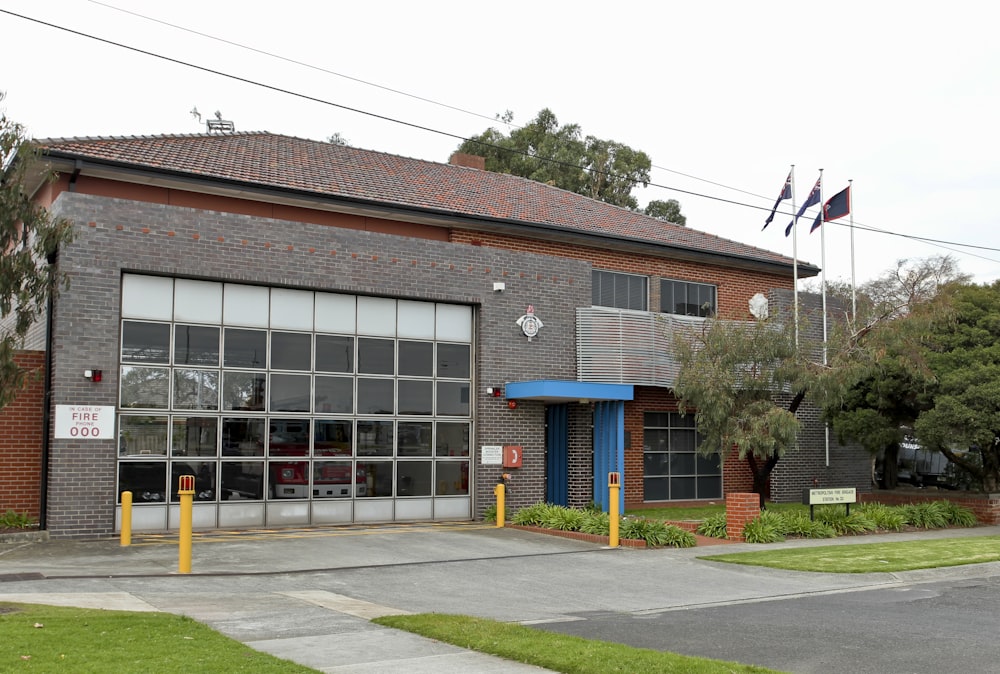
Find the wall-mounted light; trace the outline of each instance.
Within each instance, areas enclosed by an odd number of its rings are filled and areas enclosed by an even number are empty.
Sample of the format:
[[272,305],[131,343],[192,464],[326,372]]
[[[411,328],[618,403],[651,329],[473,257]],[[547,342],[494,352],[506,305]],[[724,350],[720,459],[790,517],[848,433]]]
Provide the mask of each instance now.
[[493,288],[494,292],[503,292],[505,289],[505,282],[494,282],[493,284]]
[[99,369],[88,369],[84,371],[84,377],[90,380],[95,383],[101,382],[103,377],[103,372]]
[[512,409],[516,409],[518,404],[516,400],[508,400],[507,403],[508,408],[514,410]]

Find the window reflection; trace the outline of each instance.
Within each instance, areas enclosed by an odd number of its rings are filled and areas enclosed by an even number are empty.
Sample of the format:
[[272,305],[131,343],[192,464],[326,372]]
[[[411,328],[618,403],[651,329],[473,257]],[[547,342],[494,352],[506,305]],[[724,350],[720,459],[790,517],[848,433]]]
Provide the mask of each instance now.
[[330,420],[316,419],[314,423],[314,454],[318,456],[351,456],[353,452],[353,422],[349,420]]
[[429,380],[405,380],[399,379],[398,384],[398,415],[430,415],[433,411],[433,382]]
[[311,368],[312,338],[311,334],[279,332],[275,331],[271,335],[271,369],[309,371]]
[[436,456],[469,456],[470,445],[469,440],[470,431],[468,423],[458,423],[438,422],[436,426],[437,430],[436,443]]
[[353,373],[354,357],[354,338],[345,336],[323,335],[316,335],[316,359],[315,370],[325,372]]
[[466,382],[457,382],[437,381],[437,414],[444,416],[468,416],[470,408],[469,398],[470,394],[470,385]]
[[352,413],[354,409],[354,379],[350,377],[334,377],[317,375],[314,381],[314,410],[318,413],[326,414],[331,413]]
[[391,456],[393,452],[393,421],[380,421],[358,420],[357,425],[357,456]]
[[259,330],[254,330],[230,328],[226,328],[224,332],[224,367],[264,368],[266,364],[267,342],[266,332]]
[[223,372],[223,402],[222,406],[224,410],[264,410],[264,397],[266,389],[266,375],[262,373],[244,372]]
[[263,462],[246,461],[242,462],[225,461],[221,462],[221,476],[220,499],[225,500],[262,500],[264,492],[264,466]]
[[456,344],[438,343],[437,348],[438,359],[437,376],[458,379],[466,379],[470,377],[470,346],[466,344]]
[[174,416],[172,422],[172,456],[213,456],[217,455],[218,425],[218,419],[214,417],[178,417]]
[[400,421],[397,428],[398,450],[398,456],[431,456],[432,423],[428,422],[406,422]]
[[174,363],[180,365],[196,365],[217,367],[219,363],[219,343],[220,331],[218,327],[178,325],[175,328],[174,353]]
[[437,461],[436,466],[436,495],[469,495],[469,461]]
[[168,425],[166,416],[144,416],[123,415],[119,416],[119,431],[118,440],[120,456],[143,456],[150,455],[165,456],[167,452],[167,437]]
[[399,369],[398,374],[409,376],[424,376],[429,377],[433,375],[433,344],[429,342],[420,342],[400,340],[398,345],[399,355]]
[[358,338],[358,372],[366,374],[394,374],[394,341],[389,339]]
[[309,446],[309,419],[278,419],[272,418],[269,423],[269,456],[304,456],[308,454]]
[[168,407],[169,369],[165,368],[139,367],[135,366],[123,366],[121,380],[121,408],[149,408],[164,409]]
[[412,496],[429,496],[431,492],[431,473],[432,461],[399,461],[396,466],[397,472],[396,494],[401,497]]
[[166,499],[166,462],[162,461],[152,462],[142,462],[124,461],[119,463],[119,473],[118,492],[120,501],[120,494],[124,491],[132,491],[134,503],[164,503]]
[[365,462],[359,461],[356,466],[359,473],[364,473],[366,481],[365,495],[371,497],[387,497],[392,496],[393,488],[393,461],[369,461]]
[[215,500],[216,490],[216,472],[217,464],[213,461],[191,462],[171,461],[171,502],[179,502],[178,490],[179,486],[179,477],[185,475],[193,475],[195,479],[195,492],[192,498],[196,501],[208,501]]
[[292,412],[310,412],[311,380],[310,375],[297,375],[271,374],[269,394],[271,411]]
[[124,321],[122,325],[122,361],[169,364],[170,348],[170,325],[166,324]]
[[222,423],[222,456],[264,456],[264,440],[265,420],[257,418],[223,418]]
[[357,413],[362,414],[392,414],[394,410],[393,396],[394,392],[394,383],[392,379],[366,379],[358,378],[357,383]]
[[183,409],[217,410],[219,406],[219,389],[218,385],[219,375],[218,371],[200,370],[174,369],[174,409]]

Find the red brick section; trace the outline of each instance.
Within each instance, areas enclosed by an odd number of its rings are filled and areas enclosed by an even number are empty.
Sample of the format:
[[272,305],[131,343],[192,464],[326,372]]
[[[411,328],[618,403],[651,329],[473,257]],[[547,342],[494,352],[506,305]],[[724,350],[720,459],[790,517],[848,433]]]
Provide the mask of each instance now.
[[732,493],[726,495],[726,520],[727,538],[731,540],[744,540],[744,529],[746,524],[760,515],[759,495],[753,493]]
[[42,428],[44,385],[43,379],[45,356],[44,352],[32,351],[22,351],[15,355],[16,363],[28,370],[25,386],[13,401],[0,411],[0,512],[11,510],[37,519],[39,515],[42,454]]
[[956,492],[929,492],[920,494],[886,491],[877,491],[870,493],[862,493],[858,494],[859,501],[863,503],[875,502],[890,505],[897,505],[942,500],[946,500],[966,507],[973,511],[980,523],[986,525],[1000,525],[1000,494],[971,494]]

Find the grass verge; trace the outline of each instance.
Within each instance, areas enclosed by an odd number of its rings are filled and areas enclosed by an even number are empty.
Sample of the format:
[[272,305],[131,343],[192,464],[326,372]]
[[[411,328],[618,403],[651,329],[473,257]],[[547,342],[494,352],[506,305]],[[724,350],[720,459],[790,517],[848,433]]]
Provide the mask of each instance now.
[[964,538],[827,546],[701,556],[705,560],[768,567],[788,570],[833,573],[855,573],[892,572],[1000,561],[1000,535]]
[[459,615],[432,614],[379,617],[373,623],[407,631],[465,648],[569,674],[605,674],[619,672],[634,674],[659,673],[710,674],[764,673],[776,671],[761,667],[688,656],[546,632],[515,624]]
[[285,674],[316,673],[313,669],[254,650],[190,618],[166,613],[113,611],[22,604],[0,603],[0,672],[72,672],[76,674],[103,674],[110,671],[171,673],[206,672]]

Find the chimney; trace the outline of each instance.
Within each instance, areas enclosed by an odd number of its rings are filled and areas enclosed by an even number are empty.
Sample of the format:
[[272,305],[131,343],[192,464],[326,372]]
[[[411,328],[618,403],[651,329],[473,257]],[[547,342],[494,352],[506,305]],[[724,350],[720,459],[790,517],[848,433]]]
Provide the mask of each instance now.
[[454,152],[449,159],[449,164],[457,166],[461,166],[481,170],[485,170],[485,157],[462,153]]

